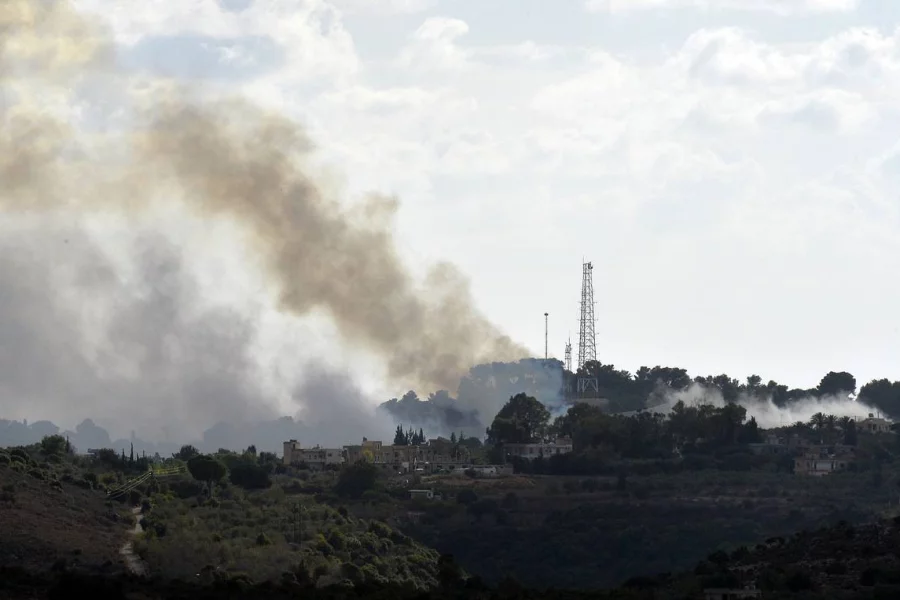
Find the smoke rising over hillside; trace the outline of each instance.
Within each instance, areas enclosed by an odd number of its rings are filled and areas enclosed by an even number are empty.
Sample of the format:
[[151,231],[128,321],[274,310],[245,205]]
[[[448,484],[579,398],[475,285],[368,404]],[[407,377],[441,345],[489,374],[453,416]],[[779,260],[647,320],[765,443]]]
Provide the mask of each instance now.
[[[741,392],[736,402],[747,409],[747,418],[754,417],[761,428],[774,428],[791,425],[799,421],[807,423],[814,414],[819,413],[838,416],[849,416],[858,420],[878,411],[863,400],[858,401],[848,396],[828,395],[820,398],[811,396],[794,400],[784,406],[775,405],[770,396]],[[681,400],[685,405],[706,404],[721,408],[726,402],[720,390],[699,383],[695,383],[681,391],[671,390],[666,394],[664,403],[650,408],[654,411],[666,413],[671,411],[672,407]]]
[[[301,317],[319,310],[329,314],[346,343],[365,347],[385,361],[390,380],[428,389],[454,389],[471,364],[522,357],[528,352],[504,336],[474,308],[464,279],[449,264],[436,266],[422,285],[412,279],[394,248],[390,228],[397,201],[375,196],[350,209],[337,200],[335,188],[311,168],[313,145],[294,122],[236,99],[200,99],[205,92],[136,77],[117,69],[114,46],[100,24],[77,14],[68,1],[6,0],[0,12],[0,182],[0,214],[8,226],[20,227],[26,216],[32,225],[28,234],[5,239],[0,268],[0,348],[4,357],[3,406],[34,406],[126,423],[176,420],[202,427],[215,420],[266,418],[275,410],[253,382],[258,375],[251,348],[256,335],[252,315],[205,307],[181,262],[190,259],[185,250],[153,239],[139,241],[135,253],[138,278],[125,284],[116,268],[83,231],[66,231],[67,246],[60,249],[56,220],[108,214],[135,220],[162,207],[179,206],[199,218],[231,221],[244,233],[243,242],[268,278],[281,310]],[[349,394],[338,378],[316,368],[312,393],[296,395],[309,407]],[[71,90],[85,90],[119,105],[103,108],[109,123],[84,123],[72,105],[87,101]],[[56,275],[67,270],[69,279],[60,281]],[[324,414],[318,405],[309,414]]]

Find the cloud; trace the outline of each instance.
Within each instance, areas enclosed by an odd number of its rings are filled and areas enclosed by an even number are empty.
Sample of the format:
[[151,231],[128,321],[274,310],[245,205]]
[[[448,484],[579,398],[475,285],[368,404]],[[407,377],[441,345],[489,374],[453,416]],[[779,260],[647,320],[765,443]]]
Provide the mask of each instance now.
[[591,12],[601,12],[618,13],[630,11],[685,9],[702,10],[708,12],[736,11],[759,12],[769,12],[784,16],[788,16],[807,13],[817,13],[848,12],[856,10],[859,5],[859,0],[585,0],[585,8]]
[[437,0],[330,0],[330,3],[349,15],[381,15],[410,14],[421,13],[437,6]]

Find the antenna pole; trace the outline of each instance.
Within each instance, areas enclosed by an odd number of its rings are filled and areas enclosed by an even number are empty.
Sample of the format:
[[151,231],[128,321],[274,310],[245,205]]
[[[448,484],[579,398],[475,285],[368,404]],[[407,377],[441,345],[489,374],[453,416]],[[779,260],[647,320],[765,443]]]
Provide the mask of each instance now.
[[545,362],[548,358],[548,314],[550,313],[544,312],[545,320]]

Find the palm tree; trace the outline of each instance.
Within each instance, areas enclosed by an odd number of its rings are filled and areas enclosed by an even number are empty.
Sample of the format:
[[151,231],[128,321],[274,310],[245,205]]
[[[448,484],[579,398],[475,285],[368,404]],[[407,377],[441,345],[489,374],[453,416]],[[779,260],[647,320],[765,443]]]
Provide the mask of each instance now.
[[824,429],[827,421],[827,417],[821,412],[813,414],[809,421],[809,425],[813,427],[818,430]]

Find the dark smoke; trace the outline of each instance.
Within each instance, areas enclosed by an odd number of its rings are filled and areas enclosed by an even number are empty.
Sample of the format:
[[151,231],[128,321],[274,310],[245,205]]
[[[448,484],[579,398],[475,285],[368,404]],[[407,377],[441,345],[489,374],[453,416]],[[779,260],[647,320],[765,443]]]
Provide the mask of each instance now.
[[[391,222],[397,201],[375,196],[352,208],[339,203],[334,188],[309,165],[313,147],[298,124],[238,100],[201,100],[203,90],[178,89],[168,82],[142,80],[115,67],[114,47],[101,25],[75,13],[69,1],[6,0],[0,14],[0,207],[13,222],[22,217],[38,218],[29,235],[5,239],[0,279],[3,367],[3,409],[71,420],[87,416],[117,427],[196,431],[212,420],[241,422],[273,416],[275,408],[254,382],[258,377],[250,348],[256,333],[252,316],[206,306],[184,265],[187,251],[153,237],[141,240],[136,253],[137,280],[123,284],[116,268],[83,232],[67,231],[65,249],[50,224],[57,217],[116,215],[138,223],[148,212],[177,206],[198,218],[232,222],[245,234],[241,242],[262,267],[283,311],[299,316],[325,311],[348,343],[370,350],[386,363],[391,381],[422,389],[453,389],[471,364],[521,357],[526,354],[474,309],[465,280],[450,265],[438,265],[421,285],[410,277],[392,243]],[[339,377],[313,367],[299,396],[309,415],[333,416],[332,403],[341,402],[342,422],[365,401]],[[65,111],[79,88],[122,105],[103,109],[121,116],[90,133]]]

